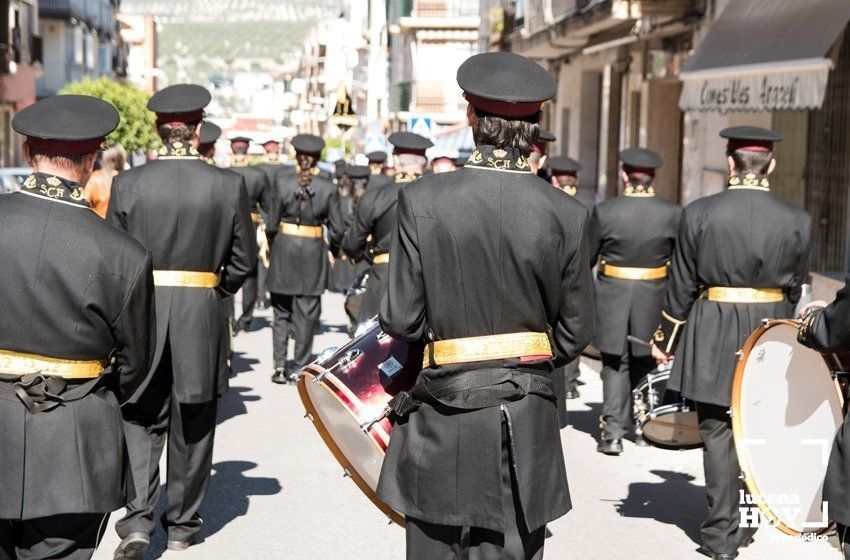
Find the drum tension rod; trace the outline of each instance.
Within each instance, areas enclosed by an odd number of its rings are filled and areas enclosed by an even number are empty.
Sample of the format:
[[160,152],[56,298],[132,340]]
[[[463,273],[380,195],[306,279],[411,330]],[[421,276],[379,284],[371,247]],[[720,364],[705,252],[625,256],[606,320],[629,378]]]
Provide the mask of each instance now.
[[361,429],[364,433],[368,433],[374,425],[386,418],[387,418],[392,411],[392,408],[389,406],[385,406],[385,407],[379,416],[369,421],[360,424]]

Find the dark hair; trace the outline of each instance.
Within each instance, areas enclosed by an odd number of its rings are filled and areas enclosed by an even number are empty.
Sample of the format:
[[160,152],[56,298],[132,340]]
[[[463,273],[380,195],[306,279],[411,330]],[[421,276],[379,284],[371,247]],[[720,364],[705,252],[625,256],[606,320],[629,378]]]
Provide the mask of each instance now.
[[768,169],[773,158],[773,151],[767,151],[753,150],[740,148],[728,153],[732,158],[736,169],[741,173],[751,173],[764,174]]
[[651,174],[643,172],[631,172],[627,174],[628,184],[635,187],[640,186],[646,187],[650,186],[654,178],[654,174]]
[[91,152],[83,154],[73,155],[61,155],[50,154],[45,152],[32,150],[29,154],[33,160],[34,165],[39,165],[41,161],[46,161],[56,167],[82,174],[92,171],[90,169],[86,169],[84,165],[84,160]]
[[190,141],[194,133],[198,123],[181,123],[179,124],[162,124],[158,125],[158,133],[162,140],[166,142],[182,142],[186,143]]
[[477,126],[473,130],[474,140],[477,145],[487,144],[500,148],[510,148],[517,149],[523,156],[527,157],[533,152],[539,137],[540,129],[539,123],[540,113],[527,117],[511,119],[501,117],[476,109],[475,110],[478,120]]
[[231,144],[231,149],[234,155],[246,155],[248,152],[248,145],[242,144],[237,143],[236,145]]

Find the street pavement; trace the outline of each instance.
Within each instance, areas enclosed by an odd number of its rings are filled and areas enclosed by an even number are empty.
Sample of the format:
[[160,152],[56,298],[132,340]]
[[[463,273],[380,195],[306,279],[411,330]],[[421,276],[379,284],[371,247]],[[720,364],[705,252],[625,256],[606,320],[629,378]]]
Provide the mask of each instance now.
[[[183,552],[166,552],[164,531],[159,526],[144,560],[237,560],[246,559],[313,560],[400,560],[404,558],[404,531],[387,520],[346,477],[307,418],[295,387],[272,385],[271,313],[263,310],[254,321],[253,330],[236,338],[235,374],[220,407],[210,491],[200,511],[204,521],[200,543]],[[582,364],[580,400],[569,402],[571,426],[561,432],[573,505],[572,512],[551,524],[545,550],[547,560],[602,559],[656,560],[661,559],[706,559],[698,552],[700,523],[706,513],[701,450],[673,451],[627,444],[620,457],[606,457],[595,451],[602,392],[597,363],[589,359]],[[740,552],[740,560],[840,559],[834,541],[802,542],[767,526],[758,531],[753,544]],[[341,295],[327,294],[323,300],[321,333],[315,339],[314,351],[341,345],[347,340]],[[115,512],[94,560],[110,560],[119,540],[112,527],[121,512]]]

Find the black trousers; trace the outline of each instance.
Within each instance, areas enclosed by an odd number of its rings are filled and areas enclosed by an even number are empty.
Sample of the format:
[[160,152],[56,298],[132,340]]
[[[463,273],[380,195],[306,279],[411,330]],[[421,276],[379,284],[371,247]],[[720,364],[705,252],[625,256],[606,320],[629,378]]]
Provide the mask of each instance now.
[[126,436],[136,493],[135,499],[127,505],[127,514],[116,523],[116,530],[121,539],[134,532],[152,534],[155,527],[154,512],[159,499],[160,487],[160,474],[159,465],[167,434],[168,446],[166,484],[167,506],[163,521],[169,540],[189,541],[199,532],[202,522],[198,512],[208,488],[212,463],[213,448],[218,400],[196,404],[180,404],[172,392],[171,353],[166,351],[149,386],[137,403],[125,405],[122,409]]
[[307,365],[311,359],[313,339],[319,324],[321,309],[321,296],[286,295],[275,293],[271,293],[271,301],[274,312],[273,335],[274,368],[286,368],[288,338],[293,337],[295,341],[295,350],[293,363],[295,370],[299,369]]
[[616,438],[622,438],[633,428],[633,406],[632,391],[639,381],[657,367],[655,361],[649,356],[633,356],[628,350],[628,345],[622,355],[602,354],[603,366],[601,376],[603,387],[603,402],[601,419],[602,429],[602,438],[608,440]]
[[92,557],[105,531],[109,514],[65,514],[27,520],[0,520],[0,560],[87,560]]
[[240,320],[246,327],[252,319],[255,308],[259,301],[266,301],[266,281],[267,271],[261,259],[258,259],[256,266],[253,272],[245,281],[242,287],[242,313]]
[[703,455],[707,498],[709,511],[708,516],[701,526],[702,545],[714,553],[735,553],[744,544],[750,540],[756,529],[740,526],[741,515],[740,492],[744,487],[740,474],[740,468],[734,442],[730,416],[727,407],[697,402],[696,406],[699,422],[699,431],[705,445]]
[[843,560],[850,560],[850,528],[844,525],[836,524],[836,529]]
[[[506,533],[474,527],[468,528],[430,523],[408,517],[406,521],[406,556],[407,560],[533,560],[542,560],[546,529],[545,525],[530,532],[526,528],[526,524],[520,503],[516,479],[511,469],[510,444],[506,422],[503,417],[502,426],[502,491]],[[464,532],[468,534],[468,545],[464,546]]]

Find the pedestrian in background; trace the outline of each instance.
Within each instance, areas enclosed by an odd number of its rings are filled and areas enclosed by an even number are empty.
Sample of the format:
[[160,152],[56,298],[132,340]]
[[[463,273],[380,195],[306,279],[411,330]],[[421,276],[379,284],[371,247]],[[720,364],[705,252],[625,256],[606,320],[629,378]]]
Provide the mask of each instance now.
[[111,185],[114,178],[125,169],[127,158],[126,150],[120,145],[115,145],[101,153],[101,167],[93,172],[86,184],[84,191],[85,197],[95,212],[102,218],[106,217],[110,196]]

